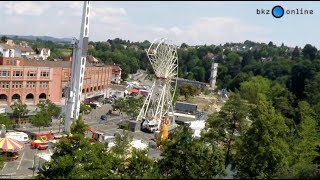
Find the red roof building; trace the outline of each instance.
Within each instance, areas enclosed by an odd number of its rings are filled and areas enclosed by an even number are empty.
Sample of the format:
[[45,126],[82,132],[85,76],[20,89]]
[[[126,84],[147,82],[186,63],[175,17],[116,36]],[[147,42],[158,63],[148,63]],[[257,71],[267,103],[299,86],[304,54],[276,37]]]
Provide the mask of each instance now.
[[[63,89],[67,86],[71,73],[70,66],[71,68],[71,61],[48,61],[26,60],[22,58],[10,58],[0,57],[0,106],[8,106],[14,103],[14,101],[19,100],[28,105],[35,105],[42,99],[49,99],[53,102],[59,104],[64,104],[65,100]],[[82,94],[82,100],[98,96],[105,96],[107,92],[107,87],[111,84],[112,72],[113,66],[101,65],[98,66],[87,62],[84,76]]]

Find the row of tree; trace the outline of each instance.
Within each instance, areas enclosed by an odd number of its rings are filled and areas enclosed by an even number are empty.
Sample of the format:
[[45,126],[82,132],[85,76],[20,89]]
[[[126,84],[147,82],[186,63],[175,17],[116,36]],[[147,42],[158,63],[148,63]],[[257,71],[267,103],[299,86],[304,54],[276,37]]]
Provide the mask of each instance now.
[[171,137],[171,141],[164,143],[161,160],[152,159],[146,156],[148,150],[140,150],[132,148],[130,144],[132,137],[127,131],[116,135],[114,146],[110,148],[107,144],[103,144],[99,142],[91,142],[83,136],[86,126],[80,118],[72,127],[72,137],[61,139],[55,148],[51,161],[45,164],[46,170],[39,172],[38,178],[45,179],[62,179],[66,178],[71,179],[102,179],[106,178],[119,179],[152,179],[167,178],[172,179],[179,178],[223,178],[226,174],[223,164],[223,152],[214,146],[206,145],[204,141],[193,139],[190,129],[186,127],[178,129]]
[[[53,103],[48,99],[41,101],[37,104],[37,109],[36,113],[37,114],[27,117],[31,119],[32,126],[39,127],[39,133],[40,131],[40,127],[45,127],[49,126],[52,120],[52,118],[57,117],[59,116],[61,112],[61,108],[56,105]],[[20,101],[18,101],[11,105],[12,112],[13,117],[18,117],[18,125],[20,122],[20,117],[24,117],[31,111],[26,107],[28,106]],[[11,128],[13,124],[12,120],[7,116],[1,116],[0,119],[4,119],[0,121],[0,123],[3,122],[2,124],[5,124],[7,128]]]
[[203,134],[206,141],[220,145],[225,153],[225,166],[232,164],[236,170],[236,175],[241,178],[316,178],[320,176],[317,159],[319,158],[319,138],[318,127],[315,114],[310,104],[305,101],[298,101],[296,107],[293,106],[290,92],[283,86],[260,76],[255,76],[246,81],[241,83],[238,91],[231,94],[228,100],[219,113],[210,115],[206,125],[206,130]]
[[137,117],[143,104],[144,100],[145,99],[141,96],[137,98],[132,96],[127,96],[129,97],[122,97],[115,99],[112,105],[113,110],[118,110],[120,114],[124,112],[125,113],[133,118]]

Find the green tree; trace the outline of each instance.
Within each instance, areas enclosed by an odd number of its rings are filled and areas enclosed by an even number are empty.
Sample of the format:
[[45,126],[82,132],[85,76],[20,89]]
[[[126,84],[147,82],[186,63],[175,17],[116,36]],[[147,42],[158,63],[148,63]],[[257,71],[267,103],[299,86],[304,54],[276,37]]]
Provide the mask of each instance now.
[[49,115],[53,117],[57,117],[59,116],[61,112],[61,108],[56,105],[53,103],[48,99],[41,101],[40,100],[38,104],[37,103],[37,107],[38,107],[40,111],[47,111]]
[[39,133],[40,131],[40,127],[49,126],[51,119],[51,118],[50,114],[46,111],[42,110],[42,111],[37,112],[37,114],[32,117],[31,120],[32,125],[39,128]]
[[50,162],[44,163],[48,168],[45,170],[38,173],[38,178],[45,179],[91,179],[95,178],[99,179],[106,178],[114,178],[112,171],[113,161],[112,157],[108,152],[107,148],[102,144],[98,142],[90,143],[89,140],[80,134],[73,134],[72,137],[60,139],[59,143],[56,144],[55,149]]
[[7,129],[11,129],[13,124],[11,119],[7,116],[2,114],[0,114],[0,124],[3,124],[6,128]]
[[259,93],[266,94],[268,91],[269,93],[271,83],[268,79],[264,78],[261,76],[253,76],[255,77],[251,77],[249,80],[244,82],[240,84],[240,91],[241,97],[242,97],[247,100],[251,103],[255,104],[257,102],[257,98]]
[[317,125],[315,119],[315,114],[309,104],[305,101],[298,102],[298,118],[301,120],[297,126],[297,131],[295,139],[292,143],[293,148],[291,149],[292,155],[292,165],[289,170],[291,177],[298,178],[308,178],[305,174],[307,170],[312,169],[319,172],[319,169],[313,164],[313,160],[319,155],[316,148],[317,148],[318,142],[319,137],[317,131]]
[[70,128],[71,130],[71,134],[80,134],[84,136],[86,131],[88,127],[88,125],[84,123],[84,122],[81,115],[79,115],[78,119],[74,122],[76,123],[72,123]]
[[180,84],[182,85],[178,86],[179,92],[179,94],[183,95],[186,98],[184,99],[189,99],[190,96],[195,96],[196,94],[197,89],[196,88],[194,85],[188,84]]
[[224,167],[223,152],[213,145],[204,143],[203,141],[192,138],[191,130],[188,127],[184,126],[175,132],[167,143],[164,144],[163,149],[161,155],[163,158],[158,161],[160,172],[165,178],[176,179],[200,179],[204,178],[208,179],[217,178],[223,178],[226,174]]
[[23,103],[19,100],[19,101],[14,102],[14,104],[10,106],[13,112],[13,114],[14,116],[19,118],[18,120],[19,124],[18,122],[19,125],[20,121],[21,116],[24,116],[28,114],[30,110],[27,109],[27,105]]
[[267,101],[266,96],[262,94],[258,94],[257,106],[252,111],[250,118],[253,122],[249,129],[239,141],[237,153],[234,159],[237,171],[237,177],[244,178],[274,178],[278,171],[283,169],[287,169],[288,165],[289,147],[286,141],[286,138],[288,133],[288,129],[283,118],[280,113],[276,112],[271,103],[272,102]]
[[300,52],[298,46],[296,46],[293,51],[291,57],[292,60],[298,60],[300,57]]
[[119,110],[119,115],[120,113],[125,111],[127,106],[126,103],[125,98],[121,98],[123,97],[116,99],[115,99],[112,105],[112,108],[115,109]]
[[249,108],[241,98],[239,94],[231,93],[230,97],[226,103],[217,114],[211,114],[207,120],[205,129],[207,129],[206,133],[204,133],[204,139],[210,142],[214,142],[217,145],[221,145],[224,147],[225,155],[225,168],[230,162],[230,158],[235,154],[230,154],[235,151],[234,142],[245,133],[249,126],[251,122],[246,119],[249,114]]
[[1,39],[2,44],[3,43],[7,41],[8,38],[6,36],[2,36]]
[[133,118],[138,116],[140,110],[143,104],[143,97],[136,98],[134,97],[127,97],[129,98],[125,99],[125,103],[127,107],[125,108],[124,112],[126,112],[126,113],[131,115]]
[[82,115],[87,114],[89,114],[92,109],[89,105],[87,105],[82,102],[80,104],[80,113],[82,113]]
[[158,179],[161,177],[158,166],[156,161],[146,156],[147,152],[146,150],[141,150],[133,149],[132,154],[127,160],[128,164],[126,165],[124,173],[123,178],[128,179]]
[[317,50],[318,51],[316,47],[315,47],[310,44],[306,44],[304,48],[303,47],[302,51],[304,58],[312,60],[314,60],[317,54]]

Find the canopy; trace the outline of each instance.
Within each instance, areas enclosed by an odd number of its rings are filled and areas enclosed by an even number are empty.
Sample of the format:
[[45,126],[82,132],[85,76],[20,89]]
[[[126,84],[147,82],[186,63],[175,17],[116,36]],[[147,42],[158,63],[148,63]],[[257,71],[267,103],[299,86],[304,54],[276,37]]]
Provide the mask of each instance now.
[[1,138],[0,141],[0,149],[1,149],[6,152],[14,152],[22,149],[23,147],[23,143],[19,141],[9,138],[4,137],[6,138]]
[[32,142],[36,143],[42,143],[44,141],[38,140],[36,140]]
[[138,89],[132,88],[130,91],[130,93],[138,93],[140,91]]

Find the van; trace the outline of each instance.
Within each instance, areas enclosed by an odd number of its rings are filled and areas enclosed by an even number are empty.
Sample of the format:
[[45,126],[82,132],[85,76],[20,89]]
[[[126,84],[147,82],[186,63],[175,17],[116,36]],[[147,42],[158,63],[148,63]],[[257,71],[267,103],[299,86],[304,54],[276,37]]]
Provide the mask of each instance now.
[[6,137],[12,139],[25,143],[28,143],[29,142],[29,138],[27,134],[23,132],[8,132],[7,134],[6,132]]

